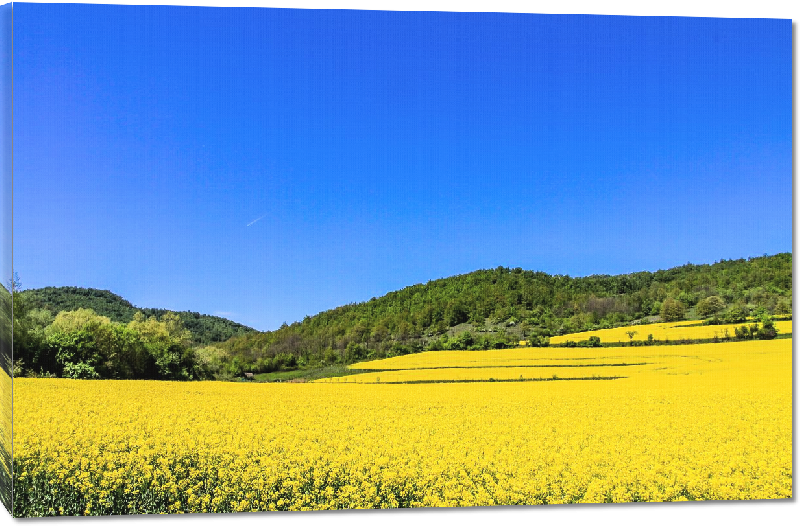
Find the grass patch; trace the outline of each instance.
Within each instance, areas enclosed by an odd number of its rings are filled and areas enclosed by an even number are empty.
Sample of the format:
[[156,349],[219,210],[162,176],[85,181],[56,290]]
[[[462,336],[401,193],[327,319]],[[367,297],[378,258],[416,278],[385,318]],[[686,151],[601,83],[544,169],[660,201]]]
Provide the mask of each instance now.
[[254,375],[254,380],[258,382],[274,382],[287,381],[301,378],[308,372],[303,370],[294,370],[290,371],[278,371],[266,373],[261,373]]
[[381,372],[385,370],[377,369],[362,370],[349,369],[347,365],[331,365],[322,367],[265,373],[256,374],[253,379],[258,382],[282,382],[303,380],[306,381],[311,381],[324,378],[340,377],[369,372]]

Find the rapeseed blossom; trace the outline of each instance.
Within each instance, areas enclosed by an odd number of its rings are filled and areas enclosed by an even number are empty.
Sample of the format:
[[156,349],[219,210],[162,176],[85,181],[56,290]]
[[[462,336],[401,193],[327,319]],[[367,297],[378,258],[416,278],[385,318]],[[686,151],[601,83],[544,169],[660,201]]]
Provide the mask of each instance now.
[[[674,322],[627,326],[555,336],[549,339],[551,344],[560,344],[569,341],[581,341],[593,336],[599,337],[602,342],[628,342],[632,340],[647,340],[648,336],[652,334],[654,340],[664,341],[668,340],[675,341],[702,339],[726,339],[735,337],[735,328],[744,325],[750,325],[755,322],[719,325],[699,325],[699,321]],[[792,334],[792,320],[774,322],[776,328],[780,334]],[[628,331],[635,332],[632,338],[628,335]]]
[[[533,370],[531,365],[606,364],[599,367],[553,367],[558,370],[615,368],[625,377],[616,380],[403,384],[385,384],[388,371],[362,373],[382,376],[380,383],[340,383],[271,384],[43,379],[16,379],[14,388],[14,448],[15,514],[19,516],[218,512],[608,502],[791,498],[792,494],[792,340],[782,340],[639,348],[543,349],[421,354],[394,359],[396,375],[480,375],[482,368]],[[367,369],[390,368],[374,361]]]

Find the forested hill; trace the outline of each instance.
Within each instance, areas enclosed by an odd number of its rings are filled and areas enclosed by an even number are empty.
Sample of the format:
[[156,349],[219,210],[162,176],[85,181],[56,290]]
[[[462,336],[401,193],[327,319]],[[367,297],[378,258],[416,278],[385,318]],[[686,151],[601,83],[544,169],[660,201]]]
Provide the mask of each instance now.
[[363,303],[349,305],[323,312],[272,332],[247,334],[233,339],[223,346],[234,356],[240,356],[243,363],[251,363],[281,354],[294,356],[302,362],[332,361],[349,362],[364,354],[376,356],[435,348],[440,335],[448,334],[452,348],[452,337],[469,332],[462,343],[464,347],[503,345],[502,339],[532,339],[617,325],[636,320],[661,316],[666,304],[681,317],[702,317],[699,306],[712,296],[720,316],[732,310],[739,314],[761,309],[769,313],[791,310],[792,282],[792,253],[698,265],[690,264],[670,269],[613,276],[599,275],[578,278],[500,267],[437,280],[409,287]]
[[[23,300],[27,302],[30,308],[46,309],[55,314],[62,311],[72,311],[81,308],[92,309],[95,313],[107,317],[116,322],[129,323],[133,318],[135,313],[140,311],[147,317],[154,316],[160,319],[165,314],[172,311],[155,308],[138,308],[123,298],[109,291],[90,288],[70,287],[44,287],[46,288],[24,290],[20,294]],[[254,329],[224,318],[187,311],[176,312],[196,343],[206,344],[225,341],[234,336],[241,335],[254,331]]]
[[16,375],[45,376],[53,375],[72,378],[234,379],[246,372],[280,374],[297,369],[306,371],[328,369],[368,358],[379,358],[429,350],[484,349],[517,346],[522,339],[532,346],[548,345],[550,336],[659,320],[708,319],[710,323],[744,323],[749,315],[768,320],[769,315],[787,316],[792,314],[792,254],[786,254],[720,262],[710,265],[686,265],[672,269],[613,276],[572,277],[500,267],[418,284],[371,300],[326,311],[274,331],[261,333],[227,319],[190,312],[173,312],[162,309],[140,309],[109,291],[71,287],[53,287],[25,290],[14,296],[14,364],[2,364]]

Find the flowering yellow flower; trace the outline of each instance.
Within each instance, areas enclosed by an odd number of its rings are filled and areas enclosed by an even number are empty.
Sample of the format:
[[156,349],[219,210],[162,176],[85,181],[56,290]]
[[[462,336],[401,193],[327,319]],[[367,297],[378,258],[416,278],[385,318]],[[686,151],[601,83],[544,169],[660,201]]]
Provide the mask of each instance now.
[[[578,341],[587,340],[592,336],[598,336],[602,342],[629,342],[631,339],[627,332],[635,332],[632,340],[648,340],[648,335],[652,334],[654,339],[661,341],[669,340],[674,341],[717,338],[721,340],[735,337],[735,327],[743,325],[750,325],[755,322],[720,325],[699,325],[702,321],[683,321],[677,322],[628,326],[569,334],[550,338],[550,344],[559,344],[569,341]],[[775,328],[782,334],[792,334],[792,320],[788,321],[775,321]]]
[[[13,387],[16,515],[233,512],[240,511],[611,502],[789,498],[792,494],[792,341],[780,340],[695,345],[585,349],[555,348],[425,353],[360,365],[367,369],[393,369],[343,377],[336,383],[276,384],[40,379],[17,379]],[[615,380],[392,384],[389,379],[513,379],[554,372],[561,379],[572,375],[625,376]],[[379,373],[382,383],[365,382]]]

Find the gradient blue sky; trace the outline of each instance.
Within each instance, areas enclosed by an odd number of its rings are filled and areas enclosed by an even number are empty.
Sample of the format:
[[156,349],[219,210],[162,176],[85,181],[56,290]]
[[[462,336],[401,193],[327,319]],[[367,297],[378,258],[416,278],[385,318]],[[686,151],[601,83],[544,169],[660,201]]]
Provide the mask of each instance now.
[[343,304],[362,301],[411,284],[500,265],[569,275],[612,274],[782,252],[792,250],[791,21],[770,20],[346,11],[30,4],[15,3],[14,266],[26,288],[66,284],[109,289],[138,305],[219,314],[263,330]]

